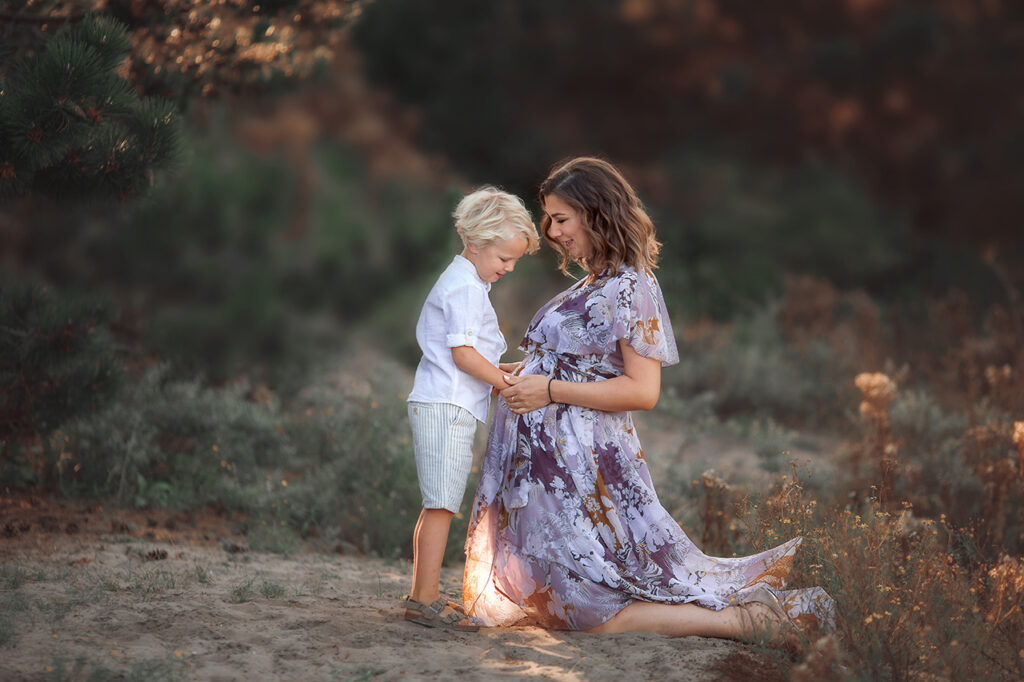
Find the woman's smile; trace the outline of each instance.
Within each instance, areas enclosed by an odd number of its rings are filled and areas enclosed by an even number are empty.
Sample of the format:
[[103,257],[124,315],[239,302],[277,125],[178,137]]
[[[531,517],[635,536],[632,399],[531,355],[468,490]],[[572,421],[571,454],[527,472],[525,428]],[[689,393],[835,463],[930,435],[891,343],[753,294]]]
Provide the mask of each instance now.
[[575,260],[585,259],[591,255],[593,250],[591,242],[578,212],[559,196],[553,194],[545,196],[543,208],[549,221],[547,229],[547,236],[558,243],[571,258]]

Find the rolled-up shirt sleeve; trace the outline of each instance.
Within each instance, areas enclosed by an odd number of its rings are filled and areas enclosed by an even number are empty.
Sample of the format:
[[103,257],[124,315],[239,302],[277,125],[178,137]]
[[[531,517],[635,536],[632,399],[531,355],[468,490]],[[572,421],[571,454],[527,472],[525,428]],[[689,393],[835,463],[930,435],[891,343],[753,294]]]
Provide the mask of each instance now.
[[486,299],[486,292],[472,286],[462,286],[452,291],[444,300],[444,311],[446,338],[446,343],[449,348],[463,346],[476,347],[477,341],[484,318]]

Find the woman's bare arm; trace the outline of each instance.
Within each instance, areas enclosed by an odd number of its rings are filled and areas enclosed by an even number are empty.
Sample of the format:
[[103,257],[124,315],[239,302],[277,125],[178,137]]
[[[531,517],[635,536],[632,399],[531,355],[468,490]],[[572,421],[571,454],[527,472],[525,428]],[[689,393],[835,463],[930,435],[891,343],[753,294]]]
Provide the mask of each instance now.
[[[552,381],[550,387],[551,399],[555,402],[575,405],[603,411],[615,412],[653,409],[660,395],[660,383],[661,363],[657,360],[641,356],[624,341],[620,340],[619,345],[623,357],[624,375],[603,381],[588,382]],[[549,403],[548,388],[549,378],[541,375],[509,376],[506,380],[511,386],[501,391],[501,395],[514,412],[522,413],[543,407]]]

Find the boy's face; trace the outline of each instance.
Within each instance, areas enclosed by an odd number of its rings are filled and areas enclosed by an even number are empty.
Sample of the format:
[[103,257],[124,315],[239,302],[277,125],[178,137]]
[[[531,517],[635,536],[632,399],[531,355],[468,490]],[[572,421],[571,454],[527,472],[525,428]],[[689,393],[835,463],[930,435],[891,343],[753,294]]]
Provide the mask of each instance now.
[[528,245],[526,238],[517,235],[508,239],[495,241],[479,246],[467,245],[462,255],[473,263],[479,276],[483,281],[491,283],[498,281],[505,274],[513,271],[516,263],[526,252]]

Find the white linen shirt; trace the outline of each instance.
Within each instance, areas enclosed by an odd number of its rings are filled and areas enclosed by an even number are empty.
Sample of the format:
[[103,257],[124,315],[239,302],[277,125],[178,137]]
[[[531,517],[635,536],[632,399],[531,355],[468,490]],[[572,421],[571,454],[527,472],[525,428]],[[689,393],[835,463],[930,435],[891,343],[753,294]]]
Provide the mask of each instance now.
[[451,348],[462,346],[474,347],[488,362],[496,365],[507,347],[489,298],[490,284],[480,278],[472,262],[458,254],[440,276],[428,295],[420,314],[416,328],[416,338],[423,355],[416,371],[413,389],[407,401],[452,403],[468,410],[479,422],[486,422],[489,405],[491,386],[458,368],[452,359]]

